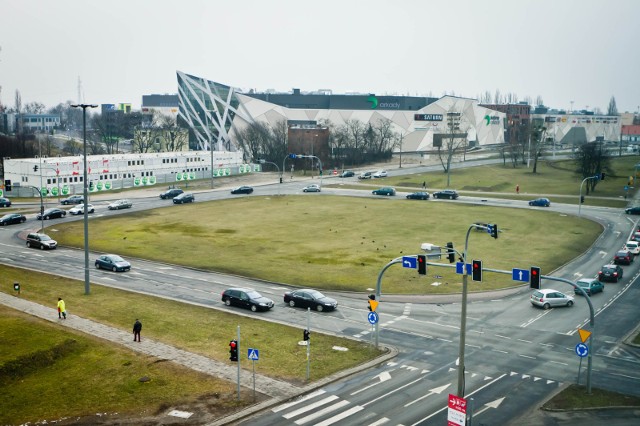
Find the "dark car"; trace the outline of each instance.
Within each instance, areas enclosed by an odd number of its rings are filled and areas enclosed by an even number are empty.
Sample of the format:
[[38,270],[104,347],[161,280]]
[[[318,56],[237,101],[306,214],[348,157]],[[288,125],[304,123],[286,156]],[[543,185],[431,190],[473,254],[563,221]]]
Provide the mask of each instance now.
[[390,187],[383,187],[376,190],[373,190],[371,194],[376,195],[395,196],[396,192],[394,188]]
[[160,193],[160,198],[163,199],[172,199],[177,196],[185,192],[181,189],[177,188],[173,188],[168,190],[161,194]]
[[39,233],[28,233],[26,240],[26,246],[29,247],[40,248],[41,250],[48,249],[55,249],[57,246],[57,242],[49,237],[48,235]]
[[339,176],[340,178],[344,178],[356,176],[354,172],[350,170],[345,170],[347,171],[343,171]]
[[84,197],[81,195],[73,195],[71,196],[66,198],[60,201],[61,204],[64,205],[79,204],[84,203]]
[[617,252],[616,253],[614,257],[614,264],[621,264],[630,265],[633,261],[633,255],[630,251],[626,250],[621,250]]
[[6,225],[23,223],[26,221],[26,217],[24,215],[16,213],[12,213],[4,215],[0,219],[0,226],[6,226]]
[[429,193],[427,192],[413,192],[415,193],[408,194],[406,197],[407,199],[424,200],[428,200],[429,198]]
[[602,282],[607,281],[617,282],[623,278],[623,268],[616,264],[607,264],[609,265],[604,265],[601,269],[598,274],[598,280]]
[[41,215],[40,213],[36,216],[37,220],[42,220],[42,219],[46,220],[50,219],[59,218],[65,217],[67,213],[65,210],[57,208],[49,208],[51,209],[46,209]]
[[458,198],[459,194],[454,190],[444,190],[436,192],[433,193],[433,197],[437,199],[450,199],[454,200]]
[[549,207],[550,205],[550,200],[547,198],[539,198],[529,201],[528,204],[530,206]]
[[288,304],[292,307],[310,308],[318,311],[331,310],[336,309],[338,304],[336,300],[328,297],[318,291],[311,289],[301,289],[284,293],[284,302]]
[[129,200],[125,199],[121,199],[113,202],[108,205],[108,209],[111,210],[115,210],[131,208],[132,204]]
[[231,189],[231,194],[250,194],[253,192],[253,188],[249,186],[241,186],[232,190]]
[[183,193],[173,198],[173,202],[174,204],[178,204],[189,203],[194,202],[195,198],[193,194],[191,193]]
[[639,215],[640,213],[640,206],[636,206],[634,207],[626,208],[625,211],[626,214],[637,215]]
[[260,310],[269,310],[274,306],[274,302],[272,300],[262,296],[261,294],[254,290],[245,288],[231,288],[224,291],[221,296],[222,301],[228,306],[237,306],[249,309],[254,312]]
[[10,207],[12,203],[11,202],[9,199],[2,197],[0,197],[0,207]]
[[96,269],[105,269],[110,270],[114,272],[124,272],[130,270],[131,264],[118,255],[110,254],[105,255],[101,255],[96,259],[95,264]]
[[[601,282],[594,278],[589,278],[585,279],[581,279],[577,281],[576,285],[580,287],[589,296],[590,296],[598,292],[603,292],[604,286]],[[575,294],[583,295],[578,288],[574,288]]]

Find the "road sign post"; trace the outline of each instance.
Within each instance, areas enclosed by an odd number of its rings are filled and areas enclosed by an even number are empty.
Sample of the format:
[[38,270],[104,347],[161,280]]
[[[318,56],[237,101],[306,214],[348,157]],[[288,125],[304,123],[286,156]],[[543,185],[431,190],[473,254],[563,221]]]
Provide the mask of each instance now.
[[448,422],[448,426],[466,426],[466,419],[467,401],[463,398],[457,396],[453,394],[449,394],[448,405],[448,414],[447,418]]
[[256,398],[255,369],[255,361],[259,360],[259,350],[257,349],[252,348],[248,348],[248,359],[252,360],[253,380],[253,398],[255,403]]

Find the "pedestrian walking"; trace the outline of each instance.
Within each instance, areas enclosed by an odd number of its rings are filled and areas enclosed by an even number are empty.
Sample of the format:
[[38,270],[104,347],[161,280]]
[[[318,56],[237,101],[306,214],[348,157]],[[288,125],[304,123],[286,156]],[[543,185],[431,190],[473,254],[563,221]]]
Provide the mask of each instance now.
[[423,181],[422,186],[423,191],[425,188],[426,190],[426,181]]
[[66,310],[65,303],[63,299],[59,297],[58,299],[57,306],[58,313],[59,319],[66,319]]
[[519,194],[520,188],[518,183],[516,186],[516,193]]
[[140,335],[142,328],[142,323],[138,320],[140,319],[136,319],[135,324],[134,322],[133,328],[134,342],[136,341],[140,342]]

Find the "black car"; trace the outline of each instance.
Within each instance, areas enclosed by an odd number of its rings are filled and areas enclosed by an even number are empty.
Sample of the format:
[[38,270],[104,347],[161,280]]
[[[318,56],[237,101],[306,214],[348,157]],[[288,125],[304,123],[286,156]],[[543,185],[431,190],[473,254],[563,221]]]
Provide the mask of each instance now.
[[26,217],[24,215],[16,213],[10,213],[0,217],[0,226],[5,226],[11,224],[16,224],[23,223],[26,221]]
[[441,190],[443,191],[438,191],[433,193],[433,197],[437,199],[449,199],[454,200],[458,198],[459,194],[454,190]]
[[254,290],[245,288],[231,288],[223,291],[221,298],[225,305],[230,306],[237,306],[249,309],[254,312],[260,310],[269,310],[274,306],[274,302],[272,300],[262,296],[261,294]]
[[57,208],[52,208],[48,209],[46,209],[43,213],[36,216],[37,220],[41,220],[43,219],[45,220],[57,218],[61,218],[65,217],[67,213],[65,210]]
[[96,259],[95,264],[96,269],[104,269],[111,270],[114,272],[123,272],[127,271],[131,269],[131,264],[118,255],[110,254],[105,255],[101,255]]
[[429,198],[429,193],[427,192],[413,192],[415,193],[408,194],[406,197],[407,199],[424,200],[428,200]]
[[621,264],[630,265],[633,261],[633,255],[630,251],[626,250],[621,250],[617,252],[616,252],[613,263],[618,265]]
[[292,307],[310,308],[318,311],[331,310],[336,309],[338,304],[336,300],[328,297],[318,291],[311,289],[301,289],[284,293],[284,302],[288,304]]
[[343,171],[339,176],[340,178],[344,178],[356,176],[354,172],[350,170],[345,170],[347,171]]
[[626,214],[635,215],[639,215],[640,213],[640,206],[636,206],[634,207],[626,208],[625,211]]
[[173,203],[176,204],[190,203],[194,201],[195,199],[193,194],[191,193],[182,193],[173,198]]
[[57,246],[57,242],[49,237],[48,235],[39,233],[28,233],[26,240],[26,246],[29,247],[40,248],[41,250],[48,249],[55,249]]
[[231,194],[250,194],[253,192],[253,188],[249,186],[241,186],[232,190],[231,189]]
[[64,205],[79,204],[84,203],[84,197],[81,195],[73,195],[60,201],[61,204]]
[[173,188],[168,190],[161,194],[160,193],[160,198],[163,199],[172,199],[177,196],[185,192],[181,189],[177,188]]
[[598,274],[598,280],[602,282],[607,281],[617,282],[623,278],[623,268],[616,264],[607,264],[609,265],[604,265],[601,269]]
[[2,197],[0,197],[0,207],[10,207],[12,203],[11,202],[9,199]]

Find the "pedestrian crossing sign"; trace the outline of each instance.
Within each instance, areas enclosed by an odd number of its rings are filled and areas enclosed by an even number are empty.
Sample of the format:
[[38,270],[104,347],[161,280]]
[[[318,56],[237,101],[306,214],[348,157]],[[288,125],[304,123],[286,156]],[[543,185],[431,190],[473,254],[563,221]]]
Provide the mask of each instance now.
[[258,349],[250,348],[248,350],[248,359],[251,360],[255,361],[259,360],[259,351]]

